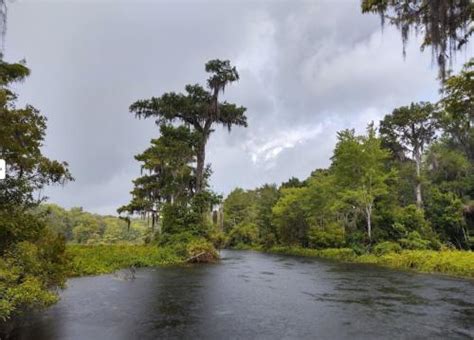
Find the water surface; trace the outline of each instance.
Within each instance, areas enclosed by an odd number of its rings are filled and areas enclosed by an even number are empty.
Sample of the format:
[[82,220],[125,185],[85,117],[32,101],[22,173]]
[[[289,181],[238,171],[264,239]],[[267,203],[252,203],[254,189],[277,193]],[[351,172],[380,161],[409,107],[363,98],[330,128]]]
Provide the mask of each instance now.
[[148,269],[138,270],[135,281],[122,280],[110,275],[72,279],[68,281],[68,288],[61,293],[61,302],[45,311],[31,316],[16,334],[17,339],[53,340],[58,339],[158,339],[167,338],[238,339],[293,339],[297,338],[328,339],[474,339],[474,281],[396,271],[366,265],[346,264],[315,259],[237,251],[223,251],[220,264]]

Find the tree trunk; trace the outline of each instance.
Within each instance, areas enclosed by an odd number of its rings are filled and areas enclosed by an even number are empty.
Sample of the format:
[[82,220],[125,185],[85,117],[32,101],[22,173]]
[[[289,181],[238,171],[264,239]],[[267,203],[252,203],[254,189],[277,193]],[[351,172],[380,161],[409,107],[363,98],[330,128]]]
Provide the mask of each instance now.
[[204,176],[205,154],[205,150],[206,140],[203,140],[198,147],[197,154],[196,178],[196,193],[201,193],[204,188]]
[[414,151],[414,155],[416,166],[416,184],[415,188],[416,200],[416,204],[418,208],[421,208],[423,203],[422,201],[421,182],[421,152],[419,148],[415,148]]
[[367,227],[368,236],[370,241],[371,241],[372,226],[371,223],[371,214],[372,206],[370,205],[369,204],[366,208]]

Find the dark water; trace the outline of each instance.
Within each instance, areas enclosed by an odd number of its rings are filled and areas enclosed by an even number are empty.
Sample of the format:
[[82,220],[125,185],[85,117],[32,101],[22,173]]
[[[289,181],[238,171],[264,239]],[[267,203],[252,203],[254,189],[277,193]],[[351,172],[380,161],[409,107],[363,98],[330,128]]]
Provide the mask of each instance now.
[[70,280],[60,302],[45,312],[32,316],[16,335],[20,339],[50,340],[59,339],[153,339],[171,338],[232,339],[293,339],[297,338],[332,339],[474,339],[474,282],[443,277],[394,271],[363,265],[343,264],[311,259],[237,251],[225,251],[220,264],[138,270],[135,281],[123,281],[110,275],[81,278]]

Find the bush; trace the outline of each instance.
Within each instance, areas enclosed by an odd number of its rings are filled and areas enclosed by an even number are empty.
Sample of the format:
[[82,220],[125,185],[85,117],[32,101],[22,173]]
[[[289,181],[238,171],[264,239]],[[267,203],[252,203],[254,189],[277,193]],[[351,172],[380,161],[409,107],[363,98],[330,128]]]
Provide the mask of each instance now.
[[276,245],[277,243],[277,239],[276,235],[272,232],[268,232],[263,235],[260,236],[260,241],[263,247],[263,248],[268,249]]
[[314,226],[310,228],[308,238],[309,236],[309,243],[310,247],[317,248],[338,248],[344,246],[344,231],[342,227],[336,223],[332,223],[322,228]]
[[184,258],[187,256],[187,244],[191,242],[196,236],[191,232],[182,232],[177,234],[173,234],[165,233],[161,234],[158,239],[158,243],[159,247],[167,247],[173,250],[174,253],[178,256]]
[[14,315],[20,314],[27,311],[32,308],[44,307],[54,303],[57,299],[56,294],[48,289],[55,286],[61,286],[65,283],[66,257],[64,251],[64,240],[60,237],[55,236],[44,230],[43,236],[37,242],[23,241],[16,244],[4,254],[0,260],[0,321],[5,321]]
[[398,243],[389,241],[387,241],[376,244],[373,249],[373,253],[379,256],[384,255],[390,253],[398,253],[402,251],[402,247]]
[[349,247],[358,255],[364,254],[368,252],[367,244],[368,244],[366,233],[359,231],[355,231],[350,233],[346,236],[346,242]]
[[193,262],[212,262],[216,261],[219,257],[217,252],[213,245],[208,241],[203,238],[197,238],[199,239],[194,239],[189,243],[188,243],[186,248],[187,254],[188,259],[193,259]]
[[426,236],[433,234],[431,227],[428,221],[426,220],[424,210],[419,208],[415,205],[412,204],[398,210],[395,217],[395,222],[393,225],[393,230],[398,233],[399,237],[405,237],[412,232],[416,232],[420,235]]
[[218,257],[217,251],[212,243],[203,237],[197,236],[190,232],[183,232],[178,234],[163,234],[159,240],[159,244],[163,247],[171,249],[173,252],[175,254],[184,260],[194,257],[200,253],[206,253],[206,256],[209,261],[205,262],[211,262],[215,261]]
[[422,250],[429,249],[430,247],[430,241],[428,240],[423,239],[420,234],[416,231],[413,231],[408,234],[406,238],[403,238],[399,240],[400,243],[404,249],[418,250]]
[[225,233],[220,230],[218,230],[214,228],[209,232],[208,237],[209,239],[216,249],[220,249],[224,247],[228,242],[228,239]]

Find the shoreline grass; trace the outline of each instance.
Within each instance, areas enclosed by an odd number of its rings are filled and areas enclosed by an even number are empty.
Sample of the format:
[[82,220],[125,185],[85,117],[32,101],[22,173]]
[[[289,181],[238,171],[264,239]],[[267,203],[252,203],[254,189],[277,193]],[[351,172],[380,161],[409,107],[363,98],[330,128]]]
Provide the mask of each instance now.
[[434,273],[448,275],[458,277],[474,279],[474,252],[470,251],[448,250],[439,251],[427,250],[404,250],[399,253],[392,252],[387,254],[381,255],[369,254],[357,255],[351,248],[343,248],[313,249],[297,247],[274,247],[266,250],[259,248],[254,250],[278,254],[291,255],[309,257],[316,257],[335,260],[343,262],[372,264],[394,269],[409,270],[424,273]]
[[[278,254],[329,259],[343,262],[371,264],[394,269],[415,271],[425,273],[434,273],[466,278],[474,279],[474,252],[470,251],[448,250],[439,251],[425,250],[404,250],[398,253],[392,252],[382,255],[369,254],[357,255],[351,248],[338,248],[316,249],[297,247],[286,247],[282,246],[265,249],[261,247],[236,247],[242,250],[250,250]],[[109,245],[78,245],[68,244],[66,250],[67,255],[70,259],[68,274],[69,277],[106,274],[134,265],[138,267],[153,267],[157,266],[181,264],[185,262],[184,258],[177,255],[171,247],[160,247],[149,245],[133,245],[129,244]]]
[[118,245],[82,245],[68,244],[66,248],[66,253],[70,260],[70,264],[68,270],[68,277],[74,277],[92,275],[97,275],[111,273],[117,270],[135,265],[137,267],[151,267],[184,263],[184,259],[178,256],[172,248],[147,245],[117,244]]

